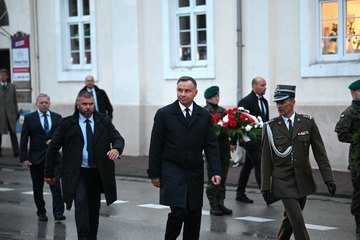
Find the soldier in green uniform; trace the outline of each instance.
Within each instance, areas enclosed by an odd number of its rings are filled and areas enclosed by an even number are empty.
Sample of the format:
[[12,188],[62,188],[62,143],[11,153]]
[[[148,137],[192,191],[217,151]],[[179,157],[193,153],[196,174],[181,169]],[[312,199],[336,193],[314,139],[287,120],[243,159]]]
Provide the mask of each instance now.
[[332,171],[320,133],[314,119],[307,115],[299,114],[294,111],[295,103],[295,86],[283,85],[278,85],[275,91],[274,99],[278,111],[280,115],[265,124],[263,130],[262,146],[261,169],[261,188],[265,201],[270,198],[271,194],[282,201],[285,209],[284,218],[276,238],[278,240],[289,240],[293,232],[296,240],[306,240],[310,239],[306,229],[302,211],[305,206],[307,196],[315,192],[316,187],[309,158],[309,147],[311,145],[315,159],[317,163],[323,179],[327,186],[329,193],[333,195],[337,189],[333,179]]
[[351,104],[340,116],[340,120],[337,122],[335,130],[338,136],[339,141],[347,143],[350,143],[349,156],[349,164],[348,168],[351,173],[351,178],[353,187],[353,191],[351,207],[351,212],[353,216],[354,214],[356,225],[356,234],[360,235],[360,172],[355,169],[353,165],[353,155],[356,147],[352,140],[353,135],[359,131],[360,127],[360,80],[358,80],[349,85],[349,88],[353,99]]
[[[224,214],[227,215],[231,215],[232,211],[224,206],[224,202],[226,191],[225,185],[229,167],[230,159],[230,145],[228,136],[223,133],[217,137],[220,155],[222,171],[221,177],[221,181],[220,185],[214,185],[211,180],[211,174],[208,167],[208,174],[209,178],[208,185],[206,191],[207,197],[209,201],[211,209],[210,210],[210,214],[213,215],[220,216]],[[212,116],[216,113],[224,114],[226,110],[218,105],[219,101],[219,86],[211,86],[205,90],[204,95],[206,101],[206,105],[204,108],[209,111]]]

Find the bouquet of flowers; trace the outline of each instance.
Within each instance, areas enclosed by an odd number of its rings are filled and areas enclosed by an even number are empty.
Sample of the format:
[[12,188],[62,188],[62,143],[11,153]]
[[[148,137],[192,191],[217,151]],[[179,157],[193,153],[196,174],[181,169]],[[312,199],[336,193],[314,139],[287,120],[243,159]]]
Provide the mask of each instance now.
[[214,114],[212,119],[215,127],[215,131],[216,135],[218,135],[223,132],[227,134],[231,138],[237,138],[241,140],[246,142],[251,141],[259,141],[261,138],[263,122],[261,117],[256,117],[250,114],[248,110],[247,110],[242,107],[232,108],[226,110],[225,114],[218,113]]

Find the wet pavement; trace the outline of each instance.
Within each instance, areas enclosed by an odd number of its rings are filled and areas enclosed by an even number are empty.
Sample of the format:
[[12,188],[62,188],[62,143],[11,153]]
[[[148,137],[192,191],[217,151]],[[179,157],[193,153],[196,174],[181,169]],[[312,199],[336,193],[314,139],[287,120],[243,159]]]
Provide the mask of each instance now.
[[[140,240],[145,239],[156,240],[163,239],[166,221],[169,210],[166,206],[158,205],[158,189],[154,188],[146,177],[147,157],[131,157],[125,156],[120,160],[116,162],[118,201],[110,206],[102,202],[101,209],[98,239]],[[51,198],[49,186],[45,186],[45,197],[49,220],[48,222],[39,222],[36,215],[36,211],[31,190],[31,181],[29,172],[22,169],[17,159],[11,157],[11,151],[3,151],[4,158],[0,158],[0,239],[77,239],[73,211],[65,211],[66,221],[56,222],[51,213]],[[207,240],[225,240],[240,239],[244,240],[257,239],[274,239],[282,220],[283,208],[281,201],[270,206],[266,206],[252,176],[247,191],[248,197],[255,200],[254,204],[243,204],[235,201],[235,188],[240,168],[231,168],[229,174],[229,183],[227,189],[226,205],[235,212],[230,216],[210,216],[208,201],[204,198],[204,205],[200,239]],[[319,193],[309,196],[304,213],[305,219],[310,236],[312,240],[328,239],[333,240],[344,239],[349,240],[357,239],[355,233],[355,226],[353,218],[350,214],[350,203],[351,185],[349,176],[345,173],[335,173],[335,178],[344,177],[341,181],[337,181],[339,194],[335,197],[330,197],[325,194],[326,190],[319,187]],[[338,187],[347,184],[347,188]],[[321,180],[318,185],[322,184]]]

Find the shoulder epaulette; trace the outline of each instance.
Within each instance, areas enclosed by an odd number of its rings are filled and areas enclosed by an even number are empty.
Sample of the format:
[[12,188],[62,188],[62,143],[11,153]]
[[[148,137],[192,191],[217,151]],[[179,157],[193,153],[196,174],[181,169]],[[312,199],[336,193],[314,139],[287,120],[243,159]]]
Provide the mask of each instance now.
[[277,118],[273,118],[268,121],[266,122],[269,124],[273,123],[273,122],[277,121]]
[[311,119],[313,118],[309,115],[305,114],[300,114],[298,115],[304,118]]

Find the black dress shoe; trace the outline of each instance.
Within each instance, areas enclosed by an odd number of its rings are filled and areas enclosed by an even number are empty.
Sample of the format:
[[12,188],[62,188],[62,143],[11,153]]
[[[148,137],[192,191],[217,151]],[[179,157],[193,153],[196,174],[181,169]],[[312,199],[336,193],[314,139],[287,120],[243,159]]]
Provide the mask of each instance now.
[[254,203],[254,201],[248,198],[245,193],[241,194],[240,194],[236,196],[236,200],[241,202],[248,203]]
[[48,218],[45,213],[40,214],[38,216],[38,220],[41,221],[48,221]]
[[224,215],[230,215],[234,212],[230,209],[229,209],[223,205],[219,205],[220,210],[221,210]]
[[210,211],[210,215],[218,216],[222,216],[223,214],[223,213],[217,204],[216,206],[212,207],[211,207]]
[[65,216],[61,214],[62,215],[57,215],[53,218],[57,221],[61,221],[66,219],[66,217]]
[[280,200],[279,198],[270,197],[272,198],[268,201],[265,202],[267,203],[265,204],[270,205]]

